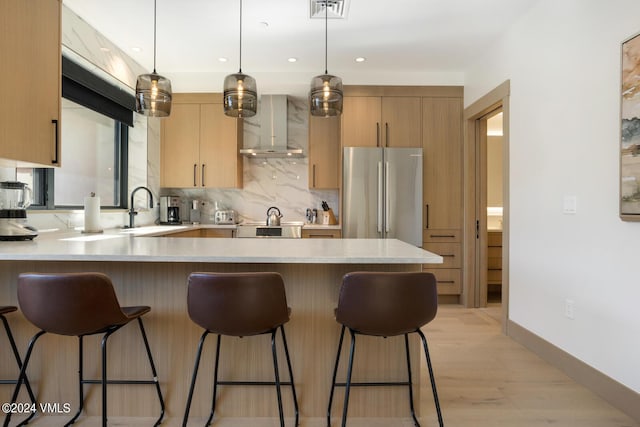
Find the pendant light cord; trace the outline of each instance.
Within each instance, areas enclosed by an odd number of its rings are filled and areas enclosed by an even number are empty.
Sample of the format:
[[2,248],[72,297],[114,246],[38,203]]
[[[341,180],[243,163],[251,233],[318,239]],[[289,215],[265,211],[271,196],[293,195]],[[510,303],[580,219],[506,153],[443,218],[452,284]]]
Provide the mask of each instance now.
[[240,26],[239,49],[239,73],[242,73],[242,0],[240,0],[240,23],[239,28]]
[[329,0],[325,0],[325,74],[328,74],[328,67],[327,63],[328,51],[328,14]]
[[157,74],[156,71],[156,21],[157,11],[156,13],[157,7],[157,0],[154,0],[154,48],[153,69],[153,74]]

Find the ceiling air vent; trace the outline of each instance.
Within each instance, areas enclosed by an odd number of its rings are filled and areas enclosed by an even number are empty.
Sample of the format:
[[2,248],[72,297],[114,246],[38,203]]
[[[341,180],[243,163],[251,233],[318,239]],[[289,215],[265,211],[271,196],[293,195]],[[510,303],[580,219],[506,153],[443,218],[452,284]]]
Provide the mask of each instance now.
[[328,5],[328,10],[327,17],[330,19],[346,19],[349,5],[349,0],[310,0],[310,18],[315,19],[325,19],[325,5]]

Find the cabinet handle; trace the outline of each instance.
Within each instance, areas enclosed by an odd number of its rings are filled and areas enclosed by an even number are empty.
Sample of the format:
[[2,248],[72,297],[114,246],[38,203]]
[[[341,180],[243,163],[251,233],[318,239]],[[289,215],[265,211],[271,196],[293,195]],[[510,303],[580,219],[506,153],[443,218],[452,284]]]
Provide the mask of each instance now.
[[437,283],[444,284],[453,284],[456,282],[452,280],[438,280]]
[[315,163],[312,167],[312,187],[315,188],[316,186],[316,167]]
[[376,147],[380,147],[380,126],[379,122],[376,122]]
[[442,254],[439,256],[444,257],[449,257],[454,258],[455,256],[455,254]]
[[385,147],[389,147],[389,126],[387,122],[385,122]]
[[429,227],[429,204],[425,204],[425,229],[428,229]]
[[202,164],[202,173],[201,175],[202,187],[205,187],[205,164]]
[[57,119],[52,119],[52,123],[54,126],[54,156],[52,162],[52,164],[58,164],[59,162],[58,156],[59,148],[58,127],[59,123]]
[[430,237],[433,238],[454,238],[455,236],[456,235],[449,234],[447,235],[443,234],[431,234]]
[[197,164],[194,164],[193,169],[193,186],[196,187],[197,185],[197,176],[196,178],[197,172]]

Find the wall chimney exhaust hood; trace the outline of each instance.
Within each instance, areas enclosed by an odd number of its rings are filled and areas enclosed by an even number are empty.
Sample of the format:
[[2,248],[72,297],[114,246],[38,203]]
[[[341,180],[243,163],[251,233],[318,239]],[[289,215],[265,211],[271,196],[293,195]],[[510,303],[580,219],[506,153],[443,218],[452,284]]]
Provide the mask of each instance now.
[[255,148],[246,148],[240,149],[240,153],[251,158],[299,158],[304,157],[303,152],[301,148],[289,148],[287,145],[287,95],[262,95],[259,108],[260,126],[260,140],[259,147]]

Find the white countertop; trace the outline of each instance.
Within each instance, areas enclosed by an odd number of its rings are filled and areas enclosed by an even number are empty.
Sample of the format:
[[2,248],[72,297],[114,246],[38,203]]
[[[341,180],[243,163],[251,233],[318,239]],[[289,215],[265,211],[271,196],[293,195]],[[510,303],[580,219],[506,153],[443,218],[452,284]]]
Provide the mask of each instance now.
[[155,226],[135,228],[130,230],[114,229],[98,234],[83,234],[78,231],[43,232],[32,241],[18,242],[0,242],[0,260],[75,261],[145,262],[198,262],[221,263],[275,263],[380,264],[419,264],[442,263],[442,257],[433,253],[395,239],[321,239],[215,238],[155,237],[173,231],[184,231],[202,226],[184,226]]

